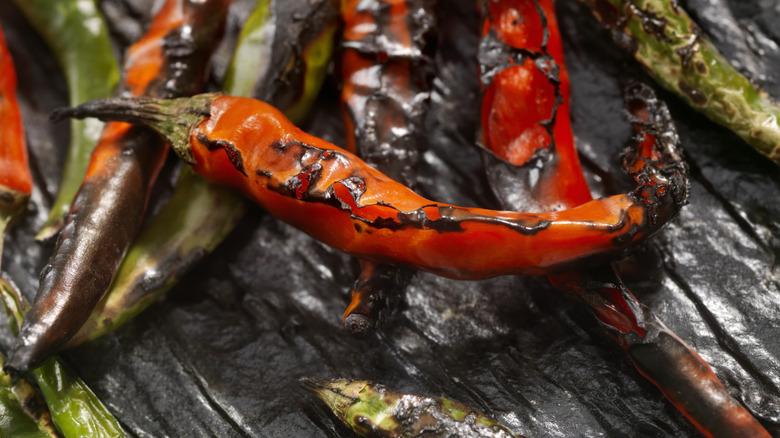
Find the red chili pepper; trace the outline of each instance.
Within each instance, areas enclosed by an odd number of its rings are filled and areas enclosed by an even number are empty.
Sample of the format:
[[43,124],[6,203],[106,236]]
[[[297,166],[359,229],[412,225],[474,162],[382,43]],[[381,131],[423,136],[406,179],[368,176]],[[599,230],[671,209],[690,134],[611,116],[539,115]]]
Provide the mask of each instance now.
[[[23,370],[40,362],[53,354],[78,331],[109,286],[124,255],[141,222],[152,186],[169,150],[152,130],[123,123],[109,123],[105,127],[101,138],[93,153],[82,185],[70,208],[54,254],[41,274],[41,285],[7,365],[10,369]],[[168,0],[156,15],[147,33],[128,50],[120,96],[150,96],[167,98],[197,93],[204,84],[210,55],[219,42],[230,0]]]
[[[707,436],[769,436],[763,427],[727,393],[708,365],[692,349],[676,336],[642,305],[623,284],[616,267],[608,266],[598,271],[605,277],[599,281],[590,273],[576,272],[548,277],[555,287],[573,292],[587,304],[614,338],[626,351],[639,372],[657,386],[678,409]],[[496,143],[488,143],[499,157],[511,161],[511,157],[536,155],[542,164],[517,168],[522,173],[529,167],[542,174],[536,187],[559,188],[556,193],[552,190],[532,190],[530,197],[512,197],[524,201],[524,207],[534,204],[543,210],[582,203],[582,194],[562,188],[562,179],[587,186],[576,157],[573,139],[568,122],[568,113],[559,110],[569,105],[568,80],[561,80],[557,103],[538,98],[540,81],[534,89],[522,91],[529,75],[517,74],[520,83],[514,83],[509,74],[499,86],[491,82],[492,98],[490,111],[482,111],[485,117],[508,114],[516,116],[515,108],[535,108],[538,114],[554,114],[556,130],[551,133],[538,130],[538,123],[526,131],[513,126],[492,125],[495,131],[501,129],[504,137],[493,140],[509,142],[500,149]],[[525,0],[521,16],[513,7],[521,5],[517,2],[492,3],[486,21],[485,34],[492,32],[503,42],[521,50],[535,50],[533,36],[545,34],[548,46],[561,46],[551,0]],[[665,125],[671,124],[649,88],[637,85],[627,89],[628,109],[633,118],[634,128],[643,139],[635,151],[652,159],[661,158],[652,150],[658,135],[675,135]],[[561,51],[551,49],[553,61],[544,64],[566,75]],[[519,31],[507,36],[507,27],[516,32],[518,27],[528,30],[534,24],[545,24],[545,31],[524,35]],[[555,144],[541,155],[528,145]],[[521,26],[506,26],[509,21],[525,24]],[[642,166],[633,161],[633,172]],[[554,81],[548,76],[548,86],[555,86]],[[483,125],[490,125],[492,120],[483,120]],[[551,163],[556,172],[547,171]],[[483,42],[483,48],[495,46]],[[513,207],[517,206],[508,199],[504,198]],[[506,67],[511,71],[518,67]],[[496,77],[505,73],[501,70]]]
[[660,137],[654,146],[662,155],[663,162],[634,157],[644,165],[634,176],[640,185],[632,192],[593,201],[565,211],[545,213],[521,213],[462,207],[430,201],[368,166],[353,154],[295,128],[277,109],[257,100],[212,94],[166,101],[149,99],[105,99],[60,112],[54,116],[89,116],[147,124],[167,136],[177,153],[206,179],[238,189],[281,219],[305,231],[319,240],[345,252],[376,262],[412,267],[452,278],[475,279],[508,274],[549,274],[621,254],[632,245],[650,236],[677,213],[687,196],[687,177],[677,143]]
[[[435,21],[432,0],[350,0],[342,3],[342,16],[344,21],[342,67],[343,86],[341,95],[346,127],[346,145],[370,165],[397,181],[410,187],[418,164],[421,146],[425,140],[423,129],[425,111],[428,106],[433,62],[431,51]],[[361,259],[361,273],[352,290],[351,301],[343,316],[344,326],[354,335],[365,336],[377,328],[386,314],[390,312],[398,301],[399,295],[411,277],[411,272],[405,269],[381,265]]]
[[27,151],[23,128],[22,119],[16,97],[16,76],[13,62],[5,41],[5,38],[0,28],[0,258],[2,254],[2,244],[4,231],[9,221],[18,215],[23,211],[32,189],[32,179],[28,162]]

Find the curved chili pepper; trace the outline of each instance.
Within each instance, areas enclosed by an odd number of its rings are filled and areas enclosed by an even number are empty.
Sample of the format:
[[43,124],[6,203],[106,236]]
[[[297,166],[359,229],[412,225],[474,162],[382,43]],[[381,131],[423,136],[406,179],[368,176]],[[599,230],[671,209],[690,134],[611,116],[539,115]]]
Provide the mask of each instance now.
[[[128,250],[111,286],[79,331],[67,344],[68,348],[98,337],[121,326],[145,309],[174,286],[182,276],[222,242],[244,215],[246,200],[233,190],[211,184],[193,173],[191,168],[184,168],[169,202],[152,218],[146,222],[140,234]],[[270,3],[264,0],[258,3],[243,27],[226,77],[224,89],[230,95],[240,95],[244,93],[261,92],[284,109],[292,120],[301,121],[322,85],[333,48],[333,30],[337,24],[338,6],[334,0],[301,0]],[[285,93],[275,93],[262,83],[287,88]],[[282,60],[283,67],[270,65],[269,59]],[[275,24],[292,22],[294,17],[299,26],[279,26]],[[267,67],[258,70],[256,61]],[[264,38],[271,30],[274,37]]]
[[664,0],[578,0],[592,10],[596,18],[605,26],[615,31],[613,35],[620,46],[628,50],[659,84],[675,93],[692,107],[738,135],[756,150],[780,165],[780,106],[735,69],[720,53],[676,1]]
[[[748,433],[754,436],[765,436],[766,432],[745,409],[729,396],[707,364],[689,347],[664,326],[623,284],[614,266],[606,266],[597,270],[581,271],[548,277],[555,287],[573,292],[587,304],[616,341],[624,348],[640,373],[649,379],[706,435]],[[504,189],[495,191],[506,207],[552,209],[583,203],[583,194],[566,189],[560,180],[587,186],[575,153],[573,138],[567,121],[564,136],[561,130],[519,130],[514,126],[492,125],[493,131],[500,128],[502,136],[496,140],[508,142],[498,149],[494,142],[485,142],[499,158],[508,160],[514,156],[536,156],[532,163],[523,163],[512,170],[527,181],[529,172],[537,172],[541,175],[528,194],[507,197],[506,190],[516,178],[506,178],[507,172],[498,173],[493,179]],[[544,26],[546,46],[561,48],[552,0],[534,0],[521,5],[516,2],[494,3],[485,11],[486,19],[485,35],[490,30],[501,43],[525,50],[521,44],[530,44],[531,36],[543,34],[538,29],[531,35],[522,34],[534,23]],[[483,110],[483,117],[496,116],[496,120],[509,120],[508,114],[517,117],[517,107],[534,108],[538,113],[551,108],[556,129],[569,113],[555,110],[569,105],[568,83],[562,52],[556,50],[551,60],[544,64],[559,72],[561,83],[559,99],[539,99],[539,86],[532,89],[524,88],[526,75],[521,74],[502,82],[500,87],[491,82],[493,93],[488,112]],[[626,101],[636,129],[644,139],[640,149],[649,150],[658,135],[677,135],[667,130],[671,125],[663,108],[649,88],[637,84],[626,89]],[[527,150],[537,144],[552,144],[555,148]],[[643,361],[638,360],[629,352],[633,349],[641,352]],[[496,168],[506,169],[506,165],[493,161],[489,170]],[[495,48],[497,43],[487,44],[483,43],[480,49]],[[501,70],[494,76],[499,77],[506,70]],[[483,126],[493,121],[483,119]],[[554,78],[548,78],[552,87]],[[509,65],[506,69],[519,69]]]
[[[151,130],[120,123],[107,124],[92,156],[85,180],[68,213],[55,252],[41,274],[41,284],[30,312],[6,367],[22,370],[38,363],[55,352],[77,332],[108,288],[141,221],[152,185],[164,161],[168,149]],[[192,94],[200,90],[205,80],[210,55],[220,38],[229,0],[194,1],[168,0],[155,18],[146,35],[128,50],[121,95],[169,97]]]
[[403,393],[369,381],[346,379],[325,379],[305,377],[299,380],[303,387],[323,400],[336,416],[361,436],[378,438],[385,437],[418,437],[431,436],[473,438],[485,437],[496,438],[523,438],[495,420],[471,408],[446,398]]
[[[16,4],[52,50],[65,76],[68,86],[69,102],[73,105],[92,99],[110,96],[114,90],[119,79],[119,70],[112,49],[105,21],[94,0],[62,0],[57,2],[56,7],[48,0],[15,0]],[[88,166],[90,154],[100,135],[102,124],[74,121],[71,123],[69,149],[66,157],[58,195],[51,208],[50,215],[36,237],[39,241],[47,241],[55,237],[63,225],[63,218],[75,196]]]
[[11,220],[19,216],[24,210],[32,190],[32,179],[29,166],[21,114],[16,97],[16,75],[13,62],[3,34],[0,28],[0,259],[1,261],[5,228]]
[[168,137],[177,154],[208,180],[236,188],[276,216],[336,249],[377,262],[407,266],[452,278],[476,279],[509,274],[547,274],[621,254],[635,243],[650,236],[679,211],[687,196],[687,176],[676,138],[657,137],[652,150],[630,155],[638,162],[629,164],[639,185],[633,192],[596,200],[566,211],[534,214],[459,207],[427,200],[372,168],[352,154],[296,128],[278,111],[263,102],[244,98],[209,94],[187,99],[104,99],[59,112],[53,116],[93,116],[147,124]]
[[[379,0],[371,1],[351,0],[342,3],[342,16],[344,21],[342,67],[343,86],[341,97],[347,130],[346,143],[350,149],[372,166],[399,182],[410,187],[417,167],[424,138],[423,133],[424,115],[428,105],[433,69],[433,58],[431,53],[435,20],[432,0],[401,1]],[[364,336],[374,331],[399,300],[398,295],[411,278],[411,273],[405,269],[379,265],[371,261],[360,260],[361,274],[351,290],[351,301],[343,315],[344,326],[354,335]]]

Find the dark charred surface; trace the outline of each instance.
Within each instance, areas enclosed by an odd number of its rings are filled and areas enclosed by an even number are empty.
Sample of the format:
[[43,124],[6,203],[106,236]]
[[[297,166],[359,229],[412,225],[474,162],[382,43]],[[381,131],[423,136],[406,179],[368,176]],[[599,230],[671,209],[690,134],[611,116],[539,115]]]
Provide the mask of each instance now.
[[[518,432],[532,437],[606,436],[693,437],[701,436],[652,384],[643,379],[581,303],[550,289],[543,279],[507,277],[477,282],[459,282],[419,273],[406,289],[403,308],[368,340],[355,340],[344,333],[341,321],[348,290],[358,273],[357,264],[254,209],[223,247],[210,256],[167,298],[120,331],[65,355],[134,436],[311,437],[346,437],[355,436],[297,385],[302,375],[365,378],[408,392],[445,395],[494,417]],[[710,363],[730,393],[747,406],[775,437],[780,435],[780,378],[776,367],[780,359],[777,258],[780,253],[780,181],[776,166],[740,143],[740,139],[705,119],[666,93],[660,92],[669,105],[692,169],[691,200],[669,227],[620,264],[624,278],[638,298]],[[473,60],[477,45],[474,2],[468,1],[438,12],[447,19],[437,60],[441,65],[428,114],[432,152],[424,157],[433,170],[418,176],[420,191],[442,202],[488,206],[489,189],[480,175],[481,160],[473,143],[479,84],[469,82],[478,70]],[[558,4],[572,86],[574,130],[597,196],[629,189],[617,153],[631,134],[630,124],[622,118],[621,84],[632,63],[593,22],[589,11],[566,1]],[[3,265],[30,299],[37,286],[37,274],[49,256],[31,239],[43,219],[49,174],[56,185],[61,127],[46,124],[49,109],[67,103],[55,68],[46,75],[34,75],[38,67],[55,65],[42,48],[17,49],[36,40],[9,11],[8,0],[0,0],[0,20],[16,60],[27,54],[19,92],[26,122],[32,123],[34,165],[47,170],[38,174],[29,215],[6,240]],[[702,23],[704,34],[735,35],[764,51],[763,57],[737,48],[723,52],[752,58],[757,76],[780,69],[780,35],[772,23],[780,22],[774,3],[755,0],[687,0],[701,11],[722,2],[738,24],[717,15]],[[340,116],[336,102],[330,98],[311,119],[318,133],[339,144]],[[766,74],[761,85],[776,96],[780,86],[776,75]],[[6,348],[11,338],[3,325],[0,339]]]

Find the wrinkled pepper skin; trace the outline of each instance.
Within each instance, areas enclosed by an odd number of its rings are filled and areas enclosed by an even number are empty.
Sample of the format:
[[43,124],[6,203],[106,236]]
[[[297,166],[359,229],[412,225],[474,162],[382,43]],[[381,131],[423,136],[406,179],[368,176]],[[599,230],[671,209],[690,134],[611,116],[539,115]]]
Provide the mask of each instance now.
[[503,2],[482,1],[483,26],[478,55],[480,63],[480,81],[483,92],[481,115],[482,123],[481,144],[488,151],[483,155],[490,170],[487,174],[491,187],[501,201],[523,211],[549,211],[569,208],[591,201],[590,191],[581,170],[574,144],[569,116],[570,108],[570,81],[563,59],[562,43],[552,0],[512,0]]
[[32,179],[28,162],[27,150],[21,114],[16,97],[16,75],[14,65],[3,34],[0,28],[0,259],[2,252],[4,231],[9,222],[20,215],[24,210],[32,190]]
[[406,437],[410,438],[421,437],[503,438],[524,438],[491,418],[466,406],[446,398],[403,393],[369,381],[346,379],[322,379],[310,377],[305,377],[300,380],[301,385],[324,401],[337,417],[361,436],[375,438]]
[[[111,96],[119,80],[119,70],[111,45],[105,21],[94,0],[61,0],[54,2],[47,0],[13,0],[54,53],[67,81],[69,97],[69,102],[73,105],[92,99]],[[36,237],[39,241],[48,241],[54,238],[63,226],[63,217],[68,210],[79,188],[86,171],[92,151],[101,134],[102,124],[88,121],[71,121],[70,139],[59,190],[47,220]]]
[[206,179],[237,189],[276,216],[340,251],[376,262],[407,266],[456,279],[477,279],[510,274],[543,275],[621,255],[627,248],[651,235],[677,213],[688,197],[687,174],[676,137],[658,137],[652,148],[628,154],[636,161],[628,163],[640,185],[632,192],[592,201],[576,208],[551,213],[523,213],[460,207],[427,200],[372,168],[351,153],[297,129],[275,108],[257,100],[212,94],[166,101],[149,99],[105,99],[58,112],[55,116],[93,116],[148,124],[168,137],[175,151]]
[[[218,246],[244,216],[246,200],[235,191],[209,183],[196,175],[188,167],[182,170],[171,200],[155,216],[146,222],[140,234],[129,249],[110,288],[77,334],[68,342],[67,347],[73,347],[116,329],[140,313],[174,286],[184,274]],[[335,0],[304,0],[277,2],[263,0],[258,3],[243,27],[237,43],[233,59],[227,73],[224,89],[230,95],[259,94],[285,110],[285,115],[299,123],[318,93],[324,80],[334,43],[334,30],[337,24],[338,6]],[[295,26],[277,26],[276,23],[288,23],[296,16]],[[277,87],[285,87],[285,92],[273,92]],[[267,38],[268,30],[273,30],[273,37]],[[269,59],[280,61],[272,65]]]
[[628,50],[659,84],[675,93],[692,107],[716,122],[733,131],[760,153],[780,164],[780,107],[732,66],[719,52],[676,1],[664,0],[578,0],[589,8],[600,22],[613,31],[614,38],[624,49]]
[[[482,72],[493,71],[494,79],[488,86],[483,105],[483,133],[501,134],[482,141],[499,159],[486,159],[492,183],[497,186],[495,191],[505,208],[545,211],[573,207],[591,199],[576,153],[566,109],[569,101],[568,84],[552,0],[527,0],[522,2],[489,3],[483,10],[485,21],[480,60],[492,60],[486,50],[500,48],[502,53],[517,49],[524,53],[535,50],[533,38],[546,42],[551,58],[542,63],[548,71],[558,71],[557,78],[539,73],[539,63],[524,63],[541,78],[531,87],[526,81],[533,73],[506,74],[521,69],[508,63],[502,71],[498,66],[483,66]],[[614,265],[548,277],[556,288],[572,292],[581,298],[620,346],[625,349],[638,371],[652,382],[707,436],[768,436],[766,432],[745,409],[730,396],[706,363],[635,298],[624,284]],[[657,123],[664,119],[663,106],[648,87],[633,83],[624,90],[627,109],[635,128],[644,138],[641,148],[650,149],[657,135],[675,136],[671,122]],[[530,113],[517,108],[532,108],[540,114],[525,130],[510,122]],[[557,99],[540,97],[546,88],[554,89],[559,81]],[[539,172],[534,186],[527,184],[529,172]],[[516,194],[509,191],[513,187],[525,188]],[[587,190],[569,190],[573,186],[580,186]],[[511,158],[529,157],[523,162]],[[535,25],[541,27],[527,33]]]
[[[342,2],[342,14],[344,25],[342,44],[342,106],[345,118],[347,147],[369,164],[393,179],[411,188],[426,139],[424,133],[425,113],[428,107],[434,67],[433,52],[435,37],[435,25],[434,0],[394,1],[383,0],[363,1],[350,0]],[[353,335],[366,336],[374,331],[399,300],[399,295],[412,276],[411,272],[405,269],[379,265],[371,261],[360,260],[361,272],[351,291],[351,301],[343,316],[344,327]]]
[[[122,123],[111,123],[105,127],[100,141],[93,152],[85,178],[68,214],[54,253],[41,275],[41,285],[6,367],[23,370],[40,363],[60,349],[81,327],[110,285],[122,259],[141,222],[151,188],[167,154],[167,148],[159,137],[151,130]],[[128,50],[120,95],[170,97],[188,95],[198,92],[205,82],[208,61],[221,36],[229,0],[194,1],[168,0],[156,16],[145,36]]]

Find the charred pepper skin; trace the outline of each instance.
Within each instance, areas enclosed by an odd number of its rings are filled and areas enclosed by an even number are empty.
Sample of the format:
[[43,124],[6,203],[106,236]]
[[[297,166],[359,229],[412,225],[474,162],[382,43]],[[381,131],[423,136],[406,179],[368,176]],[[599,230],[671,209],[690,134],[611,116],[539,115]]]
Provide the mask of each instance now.
[[[495,74],[484,95],[492,99],[483,101],[483,144],[496,155],[486,162],[494,184],[500,185],[496,193],[506,208],[523,208],[535,211],[571,207],[591,199],[588,191],[568,190],[571,185],[588,188],[576,155],[572,134],[566,111],[561,110],[569,104],[568,84],[552,2],[548,0],[536,1],[491,3],[483,11],[486,23],[480,59],[491,59],[483,50],[500,48],[499,53],[511,53],[512,49],[535,49],[533,39],[542,40],[554,55],[544,63],[546,71],[558,71],[558,76],[542,75],[535,87],[524,87],[539,63],[528,64],[532,74],[508,74],[521,68],[507,63],[501,71],[497,65],[482,69]],[[638,371],[656,385],[677,408],[707,436],[769,436],[746,410],[731,397],[706,363],[635,298],[624,285],[614,265],[548,277],[554,287],[572,292],[583,300],[614,339],[625,350]],[[650,88],[640,84],[631,84],[624,89],[627,111],[635,129],[644,139],[642,148],[652,146],[656,136],[676,136],[670,119]],[[532,128],[521,129],[492,122],[518,119],[518,107],[533,107],[542,116],[526,124]],[[558,99],[540,98],[545,86],[553,88],[559,79]],[[535,187],[526,183],[530,172],[540,173]],[[518,196],[508,191],[512,186],[524,188]],[[539,30],[527,32],[540,24],[545,30],[543,39]],[[529,158],[524,161],[510,159],[519,156]],[[499,82],[501,75],[509,77]],[[635,160],[626,156],[628,162]]]
[[32,179],[28,162],[27,150],[21,114],[16,97],[16,75],[14,65],[3,34],[0,28],[0,262],[2,257],[4,231],[9,222],[18,217],[23,213],[32,190]]
[[483,157],[490,170],[487,174],[492,189],[499,199],[522,211],[549,211],[569,208],[591,201],[591,196],[575,149],[569,115],[570,109],[570,81],[563,59],[563,47],[552,0],[514,0],[498,2],[481,1],[483,21],[482,32],[478,55],[480,63],[480,81],[483,92],[481,115],[481,143],[484,149]]
[[[167,154],[167,148],[152,130],[121,123],[110,123],[105,127],[100,141],[93,152],[85,179],[68,213],[53,256],[41,274],[41,285],[6,367],[18,370],[25,370],[40,363],[56,352],[78,331],[109,286],[141,221],[151,188]],[[157,15],[145,36],[129,49],[120,95],[170,97],[193,94],[199,91],[205,81],[209,55],[216,46],[222,31],[229,1],[215,0],[204,2],[168,0]]]
[[305,377],[300,380],[301,385],[324,401],[337,417],[361,436],[374,438],[401,437],[413,438],[418,437],[505,438],[524,438],[491,418],[464,405],[445,398],[403,393],[369,381],[346,379],[325,379]]
[[457,279],[478,279],[501,275],[544,275],[622,255],[629,247],[657,232],[687,200],[687,173],[676,138],[658,137],[651,147],[643,147],[630,165],[639,186],[632,192],[592,201],[576,208],[557,212],[534,214],[459,207],[427,200],[372,168],[349,152],[297,129],[275,108],[257,100],[217,95],[202,95],[187,99],[162,100],[146,99],[106,99],[59,112],[54,116],[93,116],[147,124],[162,133],[167,132],[175,151],[200,174],[214,182],[235,188],[276,216],[338,250],[376,262],[406,266]]
[[[342,43],[342,106],[345,119],[347,148],[389,177],[411,188],[425,142],[424,130],[425,112],[428,106],[434,69],[433,52],[435,37],[434,0],[384,0],[362,1],[352,0],[343,2],[342,13],[344,24]],[[351,291],[351,301],[343,315],[343,323],[349,333],[359,337],[371,335],[401,299],[399,295],[413,275],[408,270],[360,260],[361,272]]]
[[677,2],[672,0],[578,0],[588,7],[602,24],[613,31],[613,36],[617,43],[633,54],[635,58],[658,83],[676,94],[692,107],[706,115],[710,119],[733,131],[760,153],[780,165],[780,106],[735,69],[719,52]]
[[[69,97],[72,106],[90,99],[111,96],[119,80],[119,70],[111,45],[106,24],[95,0],[61,0],[54,4],[47,0],[13,0],[43,38],[54,53],[67,81]],[[102,124],[72,121],[69,144],[59,190],[47,220],[37,235],[36,240],[47,242],[55,238],[63,225],[63,217],[69,209],[87,169],[91,152],[100,135]]]
[[[87,321],[65,347],[70,348],[116,329],[140,313],[173,287],[182,276],[222,242],[244,215],[246,201],[238,192],[206,182],[188,167],[182,170],[171,200],[154,217],[148,220],[128,251],[109,290],[95,308]],[[282,2],[259,1],[242,28],[223,89],[228,94],[260,93],[284,110],[291,120],[298,121],[307,113],[323,82],[334,44],[334,29],[337,25],[338,6],[336,0],[289,0]],[[286,92],[273,92],[274,87],[284,87]],[[280,26],[275,24],[292,22],[296,25]],[[273,38],[265,38],[270,30],[274,31]]]

